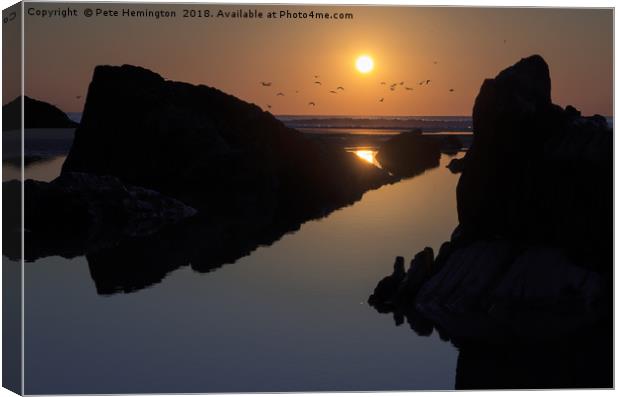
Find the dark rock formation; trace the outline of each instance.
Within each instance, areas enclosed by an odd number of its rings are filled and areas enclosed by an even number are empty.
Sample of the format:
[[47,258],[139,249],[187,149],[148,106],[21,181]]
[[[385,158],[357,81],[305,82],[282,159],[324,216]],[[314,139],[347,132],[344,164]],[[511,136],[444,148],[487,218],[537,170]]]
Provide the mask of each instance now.
[[376,157],[382,167],[395,175],[402,177],[409,177],[417,175],[430,168],[437,167],[439,164],[441,153],[441,143],[437,140],[427,136],[422,135],[421,130],[413,130],[413,131],[401,133],[385,142],[380,146]]
[[372,305],[391,305],[393,301],[395,293],[405,276],[404,263],[404,258],[401,256],[397,256],[395,260],[393,272],[391,275],[384,278],[378,283],[373,293],[369,298],[369,303]]
[[[305,135],[285,126],[271,115],[252,105],[210,87],[167,81],[151,71],[131,66],[101,66],[96,68],[89,90],[82,120],[60,178],[50,185],[57,186],[63,180],[62,189],[82,189],[83,183],[75,178],[76,173],[89,178],[102,178],[102,194],[97,193],[92,204],[82,198],[91,193],[90,187],[77,198],[66,203],[52,195],[51,204],[27,211],[32,218],[26,220],[27,228],[36,223],[36,228],[28,231],[25,254],[27,261],[54,254],[69,257],[85,255],[98,293],[105,294],[135,291],[157,283],[173,270],[190,264],[194,271],[206,272],[235,261],[260,246],[272,243],[288,232],[297,230],[303,221],[323,216],[335,209],[359,199],[365,191],[399,179],[338,147],[308,140]],[[142,191],[157,192],[198,209],[197,215],[178,223],[151,229],[151,218],[138,216],[140,207],[115,206],[117,190],[104,188],[107,184],[115,186],[143,186]],[[26,194],[33,209],[50,187],[30,182]],[[142,226],[154,233],[128,233],[127,229],[139,231]],[[62,233],[51,235],[58,225],[63,224]],[[19,257],[19,253],[4,253],[10,257]]]
[[[451,341],[459,350],[455,389],[547,388],[570,387],[611,387],[613,360],[610,291],[606,289],[603,277],[598,273],[571,263],[561,251],[547,247],[520,246],[508,241],[475,241],[470,243],[446,242],[434,262],[429,248],[417,254],[408,273],[418,274],[413,283],[403,276],[397,285],[385,285],[380,296],[375,293],[368,302],[380,313],[393,313],[395,325],[406,322],[419,336],[429,336],[435,329],[442,340]],[[414,262],[425,263],[416,273]]]
[[445,135],[440,138],[440,144],[441,152],[452,155],[457,154],[463,147],[461,140],[457,136],[449,135]]
[[537,242],[561,247],[569,252],[576,262],[593,269],[610,271],[612,258],[613,196],[613,155],[612,134],[603,116],[582,117],[572,106],[565,110],[551,103],[550,94],[551,85],[547,64],[540,56],[532,56],[503,71],[494,79],[484,81],[475,103],[473,112],[474,142],[466,157],[466,165],[457,186],[457,197],[459,221],[464,232],[476,236],[501,236],[513,240]]
[[[457,189],[457,204],[460,223],[449,244],[442,249],[445,253],[437,265],[443,269],[423,286],[418,294],[419,306],[435,305],[436,299],[459,311],[478,310],[486,311],[497,299],[520,303],[529,302],[530,294],[541,298],[540,291],[544,289],[551,299],[558,299],[567,291],[575,292],[586,309],[594,296],[605,291],[600,280],[608,278],[612,264],[612,134],[602,116],[583,117],[571,106],[565,110],[551,103],[548,67],[540,56],[532,56],[503,71],[495,78],[484,81],[474,107],[474,142],[464,161],[465,165]],[[496,295],[501,289],[505,291],[515,287],[522,295]],[[518,270],[524,266],[531,273],[527,282],[523,283],[523,275]],[[598,279],[592,286],[586,280]],[[545,305],[552,305],[558,302],[545,301]]]
[[[569,340],[564,345],[578,346],[580,335],[592,335],[593,340],[610,337],[613,252],[613,169],[612,134],[603,116],[584,117],[573,107],[561,108],[551,103],[551,86],[547,64],[540,56],[532,56],[503,71],[496,78],[484,81],[474,107],[474,142],[463,161],[463,171],[457,187],[457,206],[460,223],[449,241],[443,244],[438,255],[417,278],[418,282],[408,285],[406,276],[391,291],[383,290],[384,300],[376,299],[371,302],[380,312],[393,311],[397,325],[406,317],[410,324],[425,319],[444,337],[461,349],[457,387],[547,387],[563,385],[567,387],[611,387],[608,362],[604,360],[604,375],[543,383],[528,371],[501,372],[502,384],[486,381],[471,369],[480,367],[481,362],[468,362],[471,357],[484,357],[489,369],[498,350],[488,345],[498,346],[523,362],[528,361],[518,352],[533,351],[550,341]],[[403,300],[394,298],[404,288],[408,291]],[[555,346],[550,360],[559,357]],[[428,249],[415,256],[428,256]]]
[[404,278],[398,286],[395,292],[393,300],[396,305],[400,305],[404,302],[410,302],[414,300],[417,293],[428,278],[429,278],[433,271],[434,252],[431,247],[427,247],[422,251],[417,253],[410,263],[410,266]]
[[263,216],[273,222],[288,222],[322,215],[331,210],[359,199],[364,192],[393,180],[387,173],[358,159],[352,154],[308,140],[302,133],[287,127],[269,113],[214,88],[164,80],[161,76],[143,68],[126,65],[120,67],[97,66],[91,81],[80,127],[76,131],[74,143],[63,167],[63,172],[74,171],[116,176],[125,182],[153,189],[179,199],[202,211],[242,211]]
[[[542,339],[551,339],[556,336],[594,323],[602,316],[606,314],[604,300],[609,292],[605,290],[600,274],[575,265],[559,250],[547,247],[520,246],[503,240],[491,241],[477,241],[455,249],[449,256],[439,272],[424,283],[415,297],[416,309],[460,342],[486,342],[496,339],[504,339],[506,335],[523,340]],[[483,314],[478,317],[468,315],[473,313]],[[531,323],[537,323],[538,327],[532,328]]]
[[73,226],[82,230],[90,230],[89,234],[104,234],[106,229],[131,237],[151,234],[166,224],[172,224],[196,214],[196,210],[174,199],[164,196],[157,192],[139,187],[123,184],[118,178],[109,176],[97,176],[80,173],[65,173],[50,183],[27,180],[24,185],[24,194],[25,228],[30,231],[36,231],[51,225],[56,229],[58,225]]
[[[24,95],[24,128],[75,128],[78,124],[70,119],[66,114],[55,106],[45,102],[33,99]],[[21,97],[18,97],[9,103],[3,106],[3,130],[20,129],[21,123]]]
[[[24,182],[24,223],[27,258],[37,257],[48,251],[52,254],[63,254],[71,256],[117,244],[124,239],[150,235],[169,225],[175,224],[196,214],[196,210],[174,199],[162,195],[154,191],[121,183],[118,178],[107,176],[97,176],[79,173],[66,173],[49,183],[30,180]],[[10,181],[2,184],[7,197],[18,197],[21,186],[18,181]],[[7,224],[6,230],[13,233],[20,233],[20,220],[12,216],[11,221],[14,225]],[[11,257],[10,253],[4,253]]]
[[[167,224],[149,234],[126,236],[118,233],[94,234],[92,238],[79,233],[82,227],[46,228],[35,232],[26,231],[25,261],[33,261],[41,257],[56,256],[71,258],[85,255],[98,294],[131,293],[161,282],[170,272],[189,265],[193,271],[204,273],[215,270],[224,265],[234,263],[240,258],[249,254],[258,247],[272,244],[285,234],[299,229],[300,223],[282,224],[268,224],[258,217],[249,218],[243,214],[235,216],[214,214],[207,216],[196,215],[174,224]],[[19,212],[10,225],[7,216],[3,218],[3,230],[12,230],[13,234],[4,232],[3,254],[13,260],[21,259],[21,246],[19,242]],[[19,191],[14,188],[15,197],[10,201],[9,190],[4,189],[4,203],[19,203]]]
[[[583,331],[570,337],[558,337],[544,342],[460,345],[457,363],[455,385],[455,389],[517,389],[600,388],[613,386],[613,333],[605,330],[604,328],[612,329],[610,324]],[[527,326],[534,328],[538,326],[534,323]]]
[[465,162],[464,158],[453,158],[446,167],[454,174],[462,172],[465,166]]

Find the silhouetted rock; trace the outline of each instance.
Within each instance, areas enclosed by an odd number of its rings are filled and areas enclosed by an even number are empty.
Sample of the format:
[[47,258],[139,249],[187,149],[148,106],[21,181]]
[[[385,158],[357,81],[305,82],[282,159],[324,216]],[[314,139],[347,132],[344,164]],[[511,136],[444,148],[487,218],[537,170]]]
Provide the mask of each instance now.
[[392,304],[394,296],[401,282],[405,278],[404,259],[402,256],[397,256],[395,260],[393,272],[391,275],[384,278],[378,283],[373,293],[369,298],[368,302],[372,305],[379,305],[388,306]]
[[[26,261],[33,261],[43,257],[58,256],[69,258],[85,256],[98,294],[132,293],[161,282],[170,272],[188,265],[194,272],[205,273],[215,270],[224,265],[234,263],[240,258],[248,255],[258,247],[272,244],[285,234],[299,229],[300,223],[276,224],[267,223],[258,216],[248,217],[246,213],[233,216],[229,214],[211,214],[207,216],[196,215],[173,224],[167,224],[149,234],[127,236],[116,233],[97,234],[92,237],[80,233],[84,227],[49,228],[35,232],[27,231],[24,255]],[[19,213],[9,226],[8,216],[3,217],[3,230],[11,230],[10,226],[14,226],[13,233],[4,233],[3,241],[11,243],[3,245],[3,254],[13,260],[21,259],[21,246],[19,242]],[[16,197],[9,196],[6,188],[3,193],[6,202],[19,202],[19,190],[15,188]],[[47,219],[51,225],[61,220]]]
[[214,88],[164,80],[161,76],[143,68],[124,65],[96,67],[88,92],[82,120],[70,152],[63,166],[63,172],[77,171],[103,175],[113,175],[125,182],[159,191],[189,204],[202,211],[242,211],[263,216],[269,222],[287,222],[320,216],[334,209],[359,199],[364,192],[393,180],[386,172],[360,160],[355,155],[309,140],[301,133],[284,125],[269,113]]
[[440,146],[441,152],[452,155],[458,153],[462,149],[463,145],[461,141],[457,136],[449,135],[445,135],[440,138]]
[[[492,382],[493,375],[476,373],[483,362],[470,361],[470,357],[483,356],[487,370],[494,365],[494,346],[499,346],[509,354],[517,356],[522,366],[538,358],[518,355],[528,350],[534,356],[536,349],[564,338],[571,340],[563,346],[575,346],[582,334],[609,337],[612,302],[613,230],[613,170],[612,133],[602,116],[583,117],[572,105],[563,109],[551,102],[551,84],[547,65],[540,56],[532,56],[501,72],[496,78],[485,81],[476,100],[473,113],[474,139],[472,146],[461,163],[463,170],[457,189],[459,224],[448,242],[443,244],[425,282],[390,307],[396,318],[424,318],[431,322],[437,331],[461,349],[457,387],[471,388],[482,387],[611,387],[608,362],[594,364],[606,373],[601,376],[585,376],[574,382],[561,377],[562,371],[552,372],[560,378],[541,382],[533,371],[512,371],[510,364],[501,374],[503,380],[499,383]],[[551,362],[561,358],[557,351],[543,358]],[[405,277],[397,288],[406,289]],[[385,311],[380,300],[375,305]]]
[[417,253],[410,263],[410,266],[405,276],[399,284],[395,286],[395,291],[394,300],[397,305],[404,303],[409,303],[413,301],[420,289],[432,274],[432,270],[434,258],[434,253],[431,247],[427,247],[422,251]]
[[[395,316],[422,318],[430,320],[434,326],[439,328],[457,345],[476,343],[507,343],[511,340],[532,341],[552,340],[558,336],[576,333],[581,329],[595,326],[603,319],[609,316],[610,304],[608,299],[611,293],[600,273],[573,264],[560,249],[541,246],[529,246],[504,240],[477,240],[466,243],[457,242],[445,243],[434,262],[422,261],[418,258],[432,258],[428,248],[418,253],[412,262],[412,268],[397,286],[390,284],[391,291],[384,291],[383,296],[391,297],[386,302],[375,298],[371,303],[381,313],[392,311]],[[424,271],[412,272],[416,263],[427,263]],[[433,266],[438,267],[436,271],[431,270]]]
[[[452,336],[461,341],[481,341],[494,339],[493,333],[499,330],[500,335],[508,334],[526,340],[537,338],[552,338],[559,334],[595,323],[599,317],[606,314],[601,301],[605,299],[606,293],[601,276],[597,273],[571,263],[560,250],[544,247],[525,247],[505,241],[477,241],[453,252],[440,272],[431,278],[420,290],[416,298],[416,309],[441,326]],[[457,317],[453,315],[479,313],[484,316]],[[494,324],[493,332],[481,332],[488,327],[488,323]],[[534,328],[530,327],[533,322],[539,325]]]
[[[611,324],[602,325],[565,337],[558,337],[543,342],[521,343],[510,342],[506,343],[470,343],[460,345],[456,370],[455,389],[520,389],[573,388],[613,388],[613,334]],[[537,324],[529,324],[533,329]]]
[[[532,56],[503,71],[494,79],[484,81],[474,107],[474,143],[464,159],[465,166],[457,187],[457,204],[460,223],[449,244],[443,247],[438,273],[424,285],[418,296],[419,304],[434,306],[438,300],[461,312],[473,309],[487,310],[480,302],[488,302],[494,291],[523,288],[520,296],[503,297],[512,302],[524,302],[544,288],[555,299],[566,290],[577,290],[582,299],[577,305],[585,304],[604,290],[600,281],[590,285],[584,281],[587,275],[600,273],[603,278],[610,274],[612,263],[612,135],[603,116],[581,117],[580,112],[570,106],[565,110],[551,103],[551,84],[547,65],[540,56]],[[509,277],[515,267],[523,266],[526,261],[533,278],[522,286],[519,282],[523,276]],[[504,279],[502,289],[496,284]]]
[[[24,128],[74,128],[79,124],[73,121],[62,111],[55,106],[45,102],[33,99],[24,95]],[[21,125],[21,95],[9,103],[3,106],[3,130],[19,129]]]
[[453,158],[446,167],[453,173],[460,173],[463,171],[465,164],[465,159],[463,158]]
[[[65,173],[51,182],[45,182],[26,180],[24,184],[24,221],[26,245],[26,258],[35,258],[45,253],[68,256],[75,256],[92,250],[115,244],[124,239],[153,234],[168,225],[177,223],[196,214],[196,210],[176,200],[144,188],[124,184],[117,178],[109,176],[98,176],[80,173]],[[12,197],[22,187],[18,181],[3,182],[3,187],[7,192],[7,197]],[[13,219],[14,226],[6,229],[16,233],[20,232],[19,219]]]
[[[112,205],[115,196],[109,192],[90,203],[82,196],[68,204],[57,198],[35,211],[27,223],[38,222],[36,229],[28,232],[25,253],[27,261],[54,254],[69,257],[85,255],[98,292],[102,294],[136,291],[161,281],[170,271],[190,264],[194,271],[206,272],[235,261],[260,246],[272,243],[288,232],[297,230],[304,221],[324,216],[335,209],[359,199],[365,191],[399,179],[338,147],[311,141],[303,134],[287,127],[267,112],[213,88],[168,81],[145,69],[126,65],[121,67],[101,66],[96,68],[88,93],[81,123],[59,180],[65,180],[63,188],[80,189],[83,182],[75,180],[75,173],[101,179],[103,184],[129,186],[186,203],[199,211],[197,215],[181,222],[152,229],[153,233],[126,233],[127,228],[151,230],[152,219],[140,216],[139,208]],[[27,193],[33,202],[40,202],[42,185],[31,185]],[[57,235],[50,235],[59,223],[65,225]],[[90,219],[93,204],[97,218]],[[10,257],[19,257],[19,253],[4,253]]]
[[532,56],[503,71],[494,79],[484,81],[475,103],[473,112],[474,142],[466,157],[466,163],[457,188],[457,197],[459,221],[464,232],[478,237],[499,236],[512,240],[537,242],[561,247],[580,265],[599,270],[610,271],[612,262],[613,192],[612,188],[613,158],[612,134],[603,116],[582,117],[572,106],[564,110],[551,102],[550,79],[547,64],[540,56]]
[[417,175],[430,168],[438,167],[441,155],[441,144],[438,140],[422,135],[421,130],[415,130],[397,135],[385,142],[380,146],[376,157],[383,168],[396,175],[402,177],[409,177]]

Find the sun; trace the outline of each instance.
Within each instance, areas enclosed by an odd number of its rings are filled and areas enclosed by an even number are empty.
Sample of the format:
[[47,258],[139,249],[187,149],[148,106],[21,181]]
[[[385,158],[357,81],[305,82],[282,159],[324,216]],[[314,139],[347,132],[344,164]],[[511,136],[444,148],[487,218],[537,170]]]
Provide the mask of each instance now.
[[370,73],[374,68],[374,62],[372,58],[370,56],[366,55],[360,55],[356,60],[355,65],[357,69],[360,73],[365,74]]

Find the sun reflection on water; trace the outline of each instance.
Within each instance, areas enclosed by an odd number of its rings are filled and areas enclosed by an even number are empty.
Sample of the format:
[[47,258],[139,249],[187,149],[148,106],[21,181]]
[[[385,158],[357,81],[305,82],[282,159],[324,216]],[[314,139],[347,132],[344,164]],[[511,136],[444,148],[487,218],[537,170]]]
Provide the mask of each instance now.
[[355,151],[355,153],[357,156],[370,163],[373,163],[374,159],[374,155],[373,151],[369,150],[359,150]]
[[376,157],[377,151],[375,150],[359,149],[361,150],[354,150],[353,153],[355,153],[359,158],[380,168],[381,168],[381,166],[377,160]]

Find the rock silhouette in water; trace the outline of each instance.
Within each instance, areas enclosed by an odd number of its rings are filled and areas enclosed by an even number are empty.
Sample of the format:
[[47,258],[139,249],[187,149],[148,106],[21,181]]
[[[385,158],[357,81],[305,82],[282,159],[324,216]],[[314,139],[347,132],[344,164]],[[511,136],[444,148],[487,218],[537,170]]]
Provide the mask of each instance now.
[[156,73],[134,66],[97,66],[87,94],[82,121],[69,154],[63,166],[63,172],[74,171],[116,176],[126,182],[160,191],[204,211],[222,210],[245,211],[267,217],[289,220],[322,215],[330,210],[359,199],[366,190],[378,187],[392,179],[386,172],[364,163],[351,154],[306,139],[302,133],[287,127],[269,113],[214,88],[164,80]]
[[[26,180],[24,184],[24,231],[26,260],[48,255],[78,256],[92,250],[99,250],[105,247],[114,247],[123,239],[152,235],[169,225],[176,224],[195,215],[196,210],[178,201],[151,190],[125,184],[115,177],[76,173],[65,173],[51,182],[45,182]],[[19,196],[21,185],[17,180],[2,183],[7,197]],[[12,217],[13,225],[6,224],[8,233],[16,234],[21,232],[19,219]],[[6,256],[19,258],[21,254],[5,252]]]
[[[79,189],[82,184],[74,176],[106,182],[148,191],[179,204],[179,208],[195,208],[198,214],[181,222],[167,224],[144,234],[123,233],[127,229],[117,227],[114,210],[80,224],[83,207],[89,208],[90,203],[77,200],[78,211],[72,214],[66,206],[55,214],[49,213],[50,205],[42,205],[39,211],[32,211],[33,220],[41,223],[29,234],[25,253],[27,261],[50,255],[70,257],[85,255],[98,292],[104,294],[135,291],[159,282],[172,270],[190,264],[195,271],[206,272],[246,255],[260,245],[271,244],[287,232],[297,230],[305,220],[324,216],[334,209],[358,200],[365,191],[398,180],[386,172],[341,149],[309,140],[301,133],[285,126],[266,111],[213,88],[169,81],[146,69],[127,66],[97,66],[89,88],[81,123],[59,179],[67,189]],[[138,227],[144,220],[136,208],[118,208],[115,195],[107,194],[97,198],[93,206],[117,209]],[[54,237],[54,228],[65,217],[75,223],[68,236]],[[31,207],[48,196],[39,193],[44,185],[33,185],[27,193]],[[107,231],[111,233],[90,233],[89,229]],[[10,257],[18,257],[17,253],[5,253]]]
[[463,171],[465,164],[464,158],[453,158],[446,167],[453,173],[455,174],[460,173]]
[[391,138],[380,146],[376,156],[377,159],[383,168],[400,177],[409,177],[417,175],[430,168],[436,167],[439,165],[441,154],[441,142],[435,139],[422,135],[421,130],[415,130],[402,133]]
[[[436,260],[436,268],[442,269],[422,286],[419,299],[451,300],[465,311],[488,298],[498,299],[501,282],[507,290],[511,283],[523,282],[525,275],[517,276],[512,272],[524,266],[529,267],[527,277],[532,279],[525,284],[520,296],[502,297],[511,300],[529,300],[528,294],[538,288],[540,283],[547,283],[546,293],[559,295],[571,291],[588,302],[604,291],[603,282],[611,272],[612,198],[612,134],[602,116],[582,117],[574,107],[561,108],[551,103],[548,67],[540,56],[533,56],[522,60],[483,83],[474,108],[474,142],[464,161],[465,165],[457,187],[459,226]],[[456,298],[448,298],[448,289]],[[583,280],[594,280],[592,284]]]
[[463,144],[459,138],[455,136],[447,135],[440,137],[441,149],[442,152],[451,155],[455,155],[463,148]]
[[[78,124],[70,119],[66,114],[55,106],[48,103],[24,96],[24,128],[75,128]],[[3,130],[19,129],[21,125],[21,95],[9,103],[3,106]]]
[[369,299],[369,304],[380,304],[388,306],[390,307],[396,290],[404,278],[405,277],[404,260],[403,256],[398,256],[395,260],[393,272],[390,276],[387,276],[378,283],[373,293]]
[[[418,282],[408,284],[406,276],[390,291],[383,291],[384,298],[370,301],[380,312],[393,311],[397,325],[406,317],[410,324],[426,319],[444,337],[450,339],[461,351],[457,373],[457,387],[468,388],[523,387],[611,387],[609,355],[597,340],[609,342],[612,328],[608,326],[611,312],[613,249],[612,133],[602,116],[583,117],[572,105],[563,109],[551,102],[551,84],[547,64],[539,55],[524,59],[483,83],[473,110],[474,138],[472,146],[462,161],[463,169],[457,188],[458,225],[449,242],[443,244],[429,271],[419,273]],[[531,371],[518,371],[506,361],[506,370],[499,373],[501,383],[494,383],[479,372],[493,368],[495,345],[522,365],[529,359],[518,352],[533,352],[550,341],[567,340],[565,344],[540,354],[559,367],[565,359],[580,360],[579,355],[594,346],[597,352],[595,370],[569,380],[561,371],[549,373],[547,383]],[[581,353],[573,355],[557,354],[571,345]],[[403,299],[394,299],[399,291],[407,291]]]
[[[582,332],[569,338],[564,337],[531,343],[519,343],[460,345],[456,370],[455,389],[505,389],[592,388],[611,387],[613,383],[613,336],[611,332],[605,334],[604,327],[611,329],[611,323]],[[535,323],[530,327],[536,327]]]

